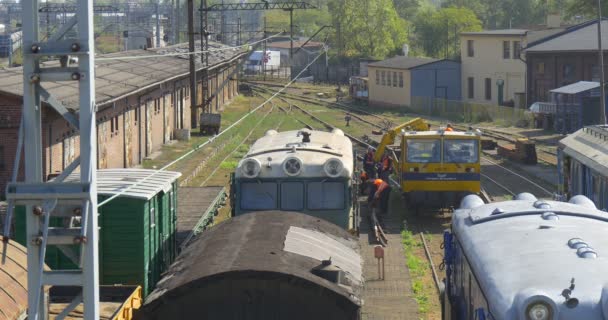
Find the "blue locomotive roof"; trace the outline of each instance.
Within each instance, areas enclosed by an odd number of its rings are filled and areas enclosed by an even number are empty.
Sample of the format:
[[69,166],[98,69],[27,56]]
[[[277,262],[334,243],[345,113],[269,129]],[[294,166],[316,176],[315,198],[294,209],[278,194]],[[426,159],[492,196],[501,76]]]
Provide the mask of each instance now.
[[[557,311],[555,319],[603,319],[598,303],[608,310],[608,233],[608,213],[586,206],[561,202],[529,199],[509,201],[456,210],[453,216],[452,230],[464,252],[490,306],[490,310],[496,319],[519,319],[524,313],[530,297],[545,297],[552,301]],[[576,286],[571,295],[581,301],[577,308],[565,307],[565,299],[561,294],[564,289],[568,288],[573,277]]]

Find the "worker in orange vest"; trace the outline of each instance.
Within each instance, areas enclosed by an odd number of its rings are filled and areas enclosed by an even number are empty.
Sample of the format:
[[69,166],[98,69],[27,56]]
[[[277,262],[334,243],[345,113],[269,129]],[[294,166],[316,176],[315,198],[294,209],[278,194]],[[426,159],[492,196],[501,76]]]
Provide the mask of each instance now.
[[453,127],[449,122],[446,127],[445,131],[454,131]]
[[390,175],[393,171],[392,160],[386,151],[385,154],[382,156],[378,172],[379,179],[380,178],[385,181],[388,181]]
[[375,165],[374,158],[374,153],[373,148],[369,147],[367,153],[364,155],[363,159],[363,163],[364,169],[368,177],[368,178],[372,179],[375,177],[374,166]]
[[388,204],[391,188],[389,184],[381,179],[377,179],[374,181],[374,185],[376,188],[372,203],[372,207],[380,209],[380,213],[385,214],[388,212]]

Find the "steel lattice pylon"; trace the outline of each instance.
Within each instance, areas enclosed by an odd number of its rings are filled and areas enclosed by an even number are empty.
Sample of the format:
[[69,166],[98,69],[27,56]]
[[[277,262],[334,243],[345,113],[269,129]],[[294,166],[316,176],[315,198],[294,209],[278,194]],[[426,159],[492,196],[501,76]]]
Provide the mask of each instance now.
[[[10,226],[10,219],[15,205],[24,205],[27,225],[26,237],[28,253],[28,318],[34,320],[47,318],[43,286],[79,286],[83,289],[56,319],[62,319],[79,304],[84,303],[84,319],[99,319],[98,244],[96,174],[96,131],[93,18],[94,8],[92,0],[78,0],[74,15],[45,42],[40,41],[38,20],[39,6],[38,0],[24,0],[22,4],[23,14],[23,116],[20,131],[20,141],[25,151],[25,182],[11,182],[6,189],[9,208],[6,225]],[[80,131],[80,156],[51,182],[44,182],[42,163],[42,102],[54,109],[66,119],[72,126]],[[79,270],[43,270],[47,245],[63,246],[80,244]],[[41,85],[46,81],[78,81],[79,93],[79,112],[78,117],[71,113]],[[48,56],[78,56],[78,65],[44,68],[39,61]],[[79,223],[68,228],[49,228],[50,217],[76,218]],[[80,183],[64,183],[64,179],[80,165]],[[63,36],[76,26],[78,39],[63,40]],[[18,158],[22,148],[18,148]],[[18,160],[16,166],[18,172]]]

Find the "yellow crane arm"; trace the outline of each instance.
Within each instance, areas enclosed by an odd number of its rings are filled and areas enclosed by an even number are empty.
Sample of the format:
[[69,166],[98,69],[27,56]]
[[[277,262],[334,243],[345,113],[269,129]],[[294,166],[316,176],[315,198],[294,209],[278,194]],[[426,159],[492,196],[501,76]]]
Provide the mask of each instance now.
[[420,118],[415,118],[413,119],[393,128],[389,130],[384,134],[380,143],[378,146],[373,159],[377,162],[380,161],[383,154],[387,146],[394,144],[396,136],[404,129],[411,131],[428,131],[428,123],[424,119]]

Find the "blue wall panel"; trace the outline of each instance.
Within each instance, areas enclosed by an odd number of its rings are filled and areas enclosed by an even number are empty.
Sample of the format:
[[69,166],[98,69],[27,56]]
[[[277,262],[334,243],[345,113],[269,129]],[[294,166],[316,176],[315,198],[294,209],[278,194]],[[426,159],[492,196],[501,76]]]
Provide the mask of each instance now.
[[436,62],[411,69],[411,89],[412,97],[433,97],[451,100],[461,100],[461,66],[458,62],[446,60]]

